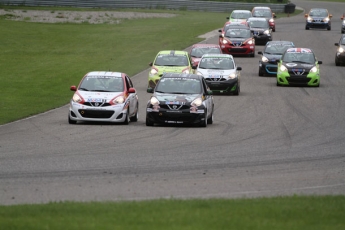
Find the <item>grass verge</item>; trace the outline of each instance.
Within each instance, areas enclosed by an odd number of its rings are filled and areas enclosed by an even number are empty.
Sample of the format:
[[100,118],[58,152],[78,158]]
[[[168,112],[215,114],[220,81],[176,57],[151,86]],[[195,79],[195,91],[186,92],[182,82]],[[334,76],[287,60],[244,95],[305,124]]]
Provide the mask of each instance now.
[[178,229],[201,230],[228,229],[287,230],[298,229],[309,230],[336,230],[345,229],[345,196],[294,196],[286,197],[243,199],[175,200],[136,201],[124,202],[82,203],[68,202],[32,205],[0,206],[0,226],[5,230],[16,229],[34,230],[43,229],[84,229],[118,229],[148,229],[152,230],[159,229]]

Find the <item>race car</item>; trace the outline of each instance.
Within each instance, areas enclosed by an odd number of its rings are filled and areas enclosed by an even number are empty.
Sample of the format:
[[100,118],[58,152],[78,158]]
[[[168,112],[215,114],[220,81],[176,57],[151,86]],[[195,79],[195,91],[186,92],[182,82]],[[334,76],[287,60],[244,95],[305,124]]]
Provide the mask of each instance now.
[[219,45],[215,44],[210,44],[200,43],[196,43],[198,44],[194,44],[191,48],[189,54],[191,58],[192,66],[197,66],[202,56],[202,55],[210,53],[219,54],[223,53]]
[[80,121],[87,122],[119,122],[127,124],[131,121],[136,122],[138,119],[138,96],[131,80],[126,73],[116,72],[94,71],[86,74],[82,79],[78,86],[71,86],[70,90],[75,92],[70,102],[68,118],[69,124],[75,124]]
[[332,15],[330,14],[329,13],[327,9],[321,8],[311,8],[308,14],[305,14],[306,22],[305,29],[308,30],[311,28],[321,28],[329,30],[331,30],[331,21]]
[[275,19],[276,17],[275,13],[273,13],[270,7],[262,6],[255,6],[257,7],[253,7],[252,12],[252,17],[265,18],[268,20],[269,24],[270,27],[273,32],[275,32],[276,28],[274,17]]
[[173,50],[164,50],[159,52],[158,53],[153,62],[149,63],[149,66],[151,66],[151,70],[149,71],[147,91],[149,92],[152,88],[153,90],[160,79],[164,73],[170,73],[168,72],[177,73],[192,73],[192,68],[191,59],[187,51]]
[[196,69],[195,73],[199,75],[204,77],[209,88],[211,89],[213,93],[226,94],[239,95],[240,91],[240,72],[243,68],[237,66],[232,55],[226,54],[205,54],[201,59]]
[[334,43],[336,44],[334,45],[338,47],[336,52],[335,59],[335,64],[336,66],[345,65],[345,35],[342,35],[338,43]]
[[317,60],[312,50],[308,48],[290,48],[285,51],[280,60],[277,60],[278,65],[277,80],[277,86],[310,86],[319,87],[320,83],[320,72],[319,65],[323,63]]
[[259,76],[270,75],[276,75],[277,73],[277,64],[276,60],[280,59],[282,55],[288,48],[295,47],[293,42],[289,41],[271,41],[267,42],[263,52],[259,50],[258,54],[262,55],[261,59],[259,61],[259,69],[258,74]]
[[212,91],[208,90],[204,77],[194,74],[189,74],[165,73],[157,84],[154,90],[150,91],[153,93],[147,104],[146,113],[146,126],[154,126],[154,124],[172,124],[195,125],[203,127],[213,123],[214,104],[213,100]]
[[246,22],[247,19],[251,17],[252,17],[252,15],[251,11],[247,10],[233,10],[230,15],[230,17],[225,18],[229,20],[229,22]]
[[266,45],[267,42],[273,40],[272,31],[272,29],[270,28],[268,20],[264,18],[258,18],[252,17],[247,20],[247,22],[254,36],[255,42],[257,44],[261,44]]
[[[219,35],[219,45],[221,48],[223,53],[225,54],[238,55],[242,55],[254,57],[255,55],[255,41],[253,37],[253,35],[251,31],[248,26],[242,25],[232,25],[227,28],[224,34]],[[222,33],[222,30],[218,31]]]

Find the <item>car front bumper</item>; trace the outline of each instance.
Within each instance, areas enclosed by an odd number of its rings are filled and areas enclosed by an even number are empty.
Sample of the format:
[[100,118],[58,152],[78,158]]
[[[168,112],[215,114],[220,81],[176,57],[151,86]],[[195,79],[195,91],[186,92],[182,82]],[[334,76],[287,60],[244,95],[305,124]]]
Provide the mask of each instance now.
[[102,122],[124,122],[126,118],[127,112],[127,106],[124,107],[124,104],[118,105],[109,106],[101,107],[88,106],[77,103],[76,103],[72,101],[70,102],[69,113],[69,118],[74,121],[79,121]]
[[227,54],[234,55],[253,55],[255,52],[255,45],[247,45],[239,46],[225,45],[221,45],[222,52]]
[[345,63],[345,52],[339,53],[341,52],[337,52],[336,54],[336,58],[335,56],[337,62],[344,63]]
[[306,75],[291,75],[287,72],[278,72],[277,75],[277,85],[286,86],[319,86],[320,82],[320,77],[318,73],[310,73]]
[[208,86],[213,93],[225,94],[234,93],[238,90],[239,86],[239,83],[238,78],[234,79],[224,80],[223,81],[221,80],[209,78],[205,78]]
[[306,22],[306,27],[311,28],[319,28],[324,29],[332,27],[330,26],[332,25],[328,22]]

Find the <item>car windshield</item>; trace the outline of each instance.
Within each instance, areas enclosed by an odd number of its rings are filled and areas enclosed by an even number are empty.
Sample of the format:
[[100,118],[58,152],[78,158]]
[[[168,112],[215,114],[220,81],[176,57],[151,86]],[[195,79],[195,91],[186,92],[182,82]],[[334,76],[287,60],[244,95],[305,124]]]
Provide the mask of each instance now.
[[230,58],[209,57],[208,57],[206,57],[201,59],[199,66],[200,69],[216,69],[225,70],[234,69],[234,64],[232,59]]
[[328,16],[328,12],[326,10],[318,9],[314,9],[316,10],[311,10],[309,14],[309,16],[316,17],[326,17]]
[[260,10],[255,10],[253,13],[253,17],[272,17],[272,14],[270,10],[267,10],[264,9]]
[[158,55],[156,59],[154,65],[159,66],[188,66],[189,64],[187,56],[183,55]]
[[202,91],[201,84],[202,84],[200,80],[199,79],[187,78],[162,78],[158,83],[155,89],[155,92],[163,93],[182,94],[200,94]]
[[121,77],[117,77],[99,76],[87,76],[82,82],[80,85],[79,90],[88,91],[109,92],[120,92],[124,91],[124,87],[123,80]]
[[250,27],[261,28],[268,28],[269,26],[268,27],[268,22],[266,21],[249,21],[249,23]]
[[247,19],[252,16],[250,12],[234,12],[231,14],[231,18],[234,19]]
[[201,55],[208,54],[218,54],[222,53],[220,49],[216,47],[196,47],[191,50],[191,56],[193,57],[200,58],[203,56]]
[[282,55],[288,48],[295,47],[291,44],[276,44],[272,45],[267,45],[265,49],[264,53],[269,54],[278,55]]
[[288,52],[286,53],[285,53],[283,58],[283,62],[293,62],[300,63],[315,64],[316,61],[314,56],[313,53],[300,53]]
[[226,32],[225,36],[229,38],[247,38],[251,37],[251,31],[248,29],[228,29]]
[[341,41],[341,44],[344,45],[345,45],[345,37],[343,37]]

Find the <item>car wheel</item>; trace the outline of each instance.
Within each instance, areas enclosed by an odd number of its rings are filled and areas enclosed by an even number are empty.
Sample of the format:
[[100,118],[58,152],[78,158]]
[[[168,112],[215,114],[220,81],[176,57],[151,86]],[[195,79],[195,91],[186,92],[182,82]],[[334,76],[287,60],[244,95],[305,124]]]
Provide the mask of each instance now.
[[279,84],[277,80],[276,85],[279,86],[281,85]]
[[255,52],[252,53],[254,54],[250,54],[250,57],[255,57]]
[[137,103],[137,109],[136,113],[132,118],[131,116],[130,121],[135,122],[137,122],[139,117],[138,113],[139,109],[138,104]]
[[271,30],[274,32],[277,30],[273,29]]
[[309,30],[309,26],[308,28],[306,25],[305,30]]
[[75,124],[78,122],[76,121],[71,119],[69,115],[68,117],[68,123],[71,124]]
[[210,118],[207,119],[207,123],[209,124],[213,124],[213,112],[214,106],[212,109],[212,113],[210,117]]
[[340,64],[337,60],[336,58],[335,60],[335,64],[336,66],[340,66]]
[[123,123],[123,124],[128,125],[130,120],[129,115],[129,110],[128,108],[125,119]]
[[345,31],[342,30],[341,33],[344,34],[345,32]]
[[205,108],[205,112],[204,121],[201,121],[200,126],[203,127],[207,127],[208,120],[207,117],[207,111]]
[[331,30],[331,27],[328,27],[327,30]]
[[259,68],[258,76],[264,76],[264,74]]
[[153,122],[149,121],[149,120],[146,116],[146,126],[152,126],[155,124]]

